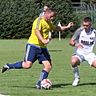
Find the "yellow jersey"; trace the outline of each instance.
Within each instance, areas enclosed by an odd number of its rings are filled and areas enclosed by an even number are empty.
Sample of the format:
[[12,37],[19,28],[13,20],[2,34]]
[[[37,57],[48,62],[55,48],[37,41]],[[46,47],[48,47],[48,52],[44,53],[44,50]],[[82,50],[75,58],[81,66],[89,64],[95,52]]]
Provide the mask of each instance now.
[[40,30],[41,34],[42,35],[44,39],[48,39],[48,36],[49,32],[50,32],[55,29],[55,25],[53,25],[53,23],[45,20],[44,18],[40,17],[39,17],[35,19],[33,23],[31,34],[28,41],[29,44],[33,44],[40,47],[46,47],[46,45],[41,42],[36,35],[35,32],[37,28]]

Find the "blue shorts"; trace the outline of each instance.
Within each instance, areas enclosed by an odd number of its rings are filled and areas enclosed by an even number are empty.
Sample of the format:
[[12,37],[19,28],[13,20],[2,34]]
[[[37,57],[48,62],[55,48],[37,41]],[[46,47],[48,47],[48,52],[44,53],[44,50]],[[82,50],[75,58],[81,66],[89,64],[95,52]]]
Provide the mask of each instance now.
[[33,64],[37,59],[41,65],[42,63],[42,61],[46,61],[46,60],[50,62],[51,62],[50,55],[47,49],[48,48],[42,48],[31,44],[27,44],[26,47],[26,52],[25,56],[24,61],[31,61]]

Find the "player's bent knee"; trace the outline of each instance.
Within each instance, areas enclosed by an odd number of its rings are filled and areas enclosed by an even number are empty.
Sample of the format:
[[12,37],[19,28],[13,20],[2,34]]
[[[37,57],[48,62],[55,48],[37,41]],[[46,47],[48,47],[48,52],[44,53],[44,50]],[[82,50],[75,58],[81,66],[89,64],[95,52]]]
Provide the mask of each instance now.
[[76,60],[72,60],[71,63],[73,65],[75,65],[77,61]]
[[71,63],[72,67],[76,67],[78,65],[76,60],[72,60]]
[[44,68],[44,69],[51,70],[52,68],[52,64],[50,62],[46,61],[43,62]]
[[49,64],[46,64],[44,67],[49,70],[53,69],[51,68],[53,67]]
[[91,66],[95,68],[96,68],[96,60],[94,60]]
[[52,69],[52,65],[48,65],[48,68],[51,69]]
[[28,69],[32,67],[32,62],[28,61],[23,63],[23,68]]

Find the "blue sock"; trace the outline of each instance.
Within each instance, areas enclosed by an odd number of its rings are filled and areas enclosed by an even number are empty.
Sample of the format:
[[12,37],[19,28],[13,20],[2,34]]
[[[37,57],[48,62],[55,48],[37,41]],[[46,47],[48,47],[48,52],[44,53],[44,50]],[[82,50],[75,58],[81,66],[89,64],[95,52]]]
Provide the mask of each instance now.
[[13,64],[8,64],[6,65],[10,68],[8,69],[21,69],[22,67],[22,62],[24,61],[19,61],[21,62],[17,62]]
[[42,80],[47,78],[48,76],[48,72],[44,70],[41,71],[43,72],[41,72],[39,81],[43,81]]
[[47,78],[49,73],[47,71],[43,70],[42,71],[40,75],[39,82],[38,80],[37,85],[40,85],[42,80]]
[[48,76],[48,72],[44,70],[42,70],[40,77],[40,81],[42,81],[42,80],[47,78]]

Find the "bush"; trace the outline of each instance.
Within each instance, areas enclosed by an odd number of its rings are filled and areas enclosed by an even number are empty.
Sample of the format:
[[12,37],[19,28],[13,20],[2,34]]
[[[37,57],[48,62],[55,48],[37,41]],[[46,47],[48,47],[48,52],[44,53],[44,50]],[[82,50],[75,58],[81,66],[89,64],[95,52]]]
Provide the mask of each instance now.
[[[33,21],[37,14],[35,10],[35,6],[34,8],[35,5],[33,4],[34,2],[27,0],[29,1],[23,0],[0,0],[0,14],[1,12],[0,21],[1,21],[0,24],[0,38],[4,38],[5,40],[5,38],[9,39],[14,38],[25,38],[29,37],[31,30],[32,21]],[[36,14],[35,16],[33,15]]]
[[[55,19],[54,23],[58,24],[59,20],[62,24],[66,24],[70,21],[77,21],[76,15],[75,17],[72,10],[72,8],[70,0],[55,0],[53,3],[53,0],[48,0],[50,1],[44,0],[43,1],[41,6],[35,4],[34,1],[35,0],[0,0],[0,14],[1,12],[0,21],[0,38],[2,39],[6,39],[4,38],[8,39],[21,38],[28,38],[31,32],[32,23],[35,18],[39,15],[40,11],[40,7],[43,8],[43,7],[47,1],[49,5],[50,3],[52,8],[56,9],[56,10],[58,14],[56,19]],[[66,32],[65,35],[66,36],[70,33],[68,32]]]

